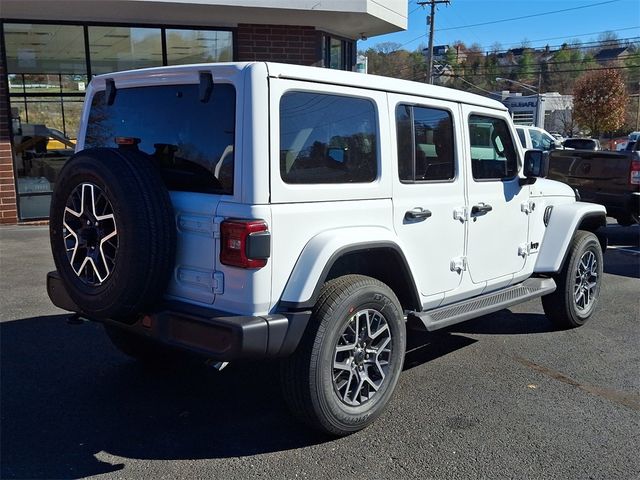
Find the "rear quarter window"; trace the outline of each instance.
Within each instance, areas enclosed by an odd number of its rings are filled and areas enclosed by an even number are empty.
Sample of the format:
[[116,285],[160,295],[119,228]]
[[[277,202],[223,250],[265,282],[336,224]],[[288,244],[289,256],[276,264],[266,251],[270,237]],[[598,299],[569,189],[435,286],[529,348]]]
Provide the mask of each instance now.
[[136,138],[139,150],[149,155],[159,170],[168,189],[212,193],[233,194],[235,119],[235,88],[229,84],[215,84],[210,98],[206,102],[200,101],[199,84],[167,85],[118,89],[112,106],[106,103],[104,90],[97,92],[92,100],[84,148],[116,147],[116,137]]
[[375,106],[372,101],[366,99],[337,95],[307,92],[292,91],[284,94],[280,102],[280,173],[283,181],[292,184],[362,183],[375,181],[377,175],[377,119]]

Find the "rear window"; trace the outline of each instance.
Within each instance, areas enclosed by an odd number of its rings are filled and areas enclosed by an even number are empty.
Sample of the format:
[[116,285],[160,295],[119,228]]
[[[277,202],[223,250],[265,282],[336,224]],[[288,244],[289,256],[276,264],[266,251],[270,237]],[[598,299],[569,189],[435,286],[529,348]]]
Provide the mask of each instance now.
[[282,179],[289,184],[302,184],[361,183],[373,181],[377,175],[377,122],[375,106],[372,101],[366,99],[335,95],[304,92],[287,92],[280,100],[280,171]]
[[583,149],[592,150],[595,148],[596,144],[594,140],[586,139],[568,139],[563,143],[564,147],[576,149]]
[[235,88],[229,84],[215,84],[211,95],[206,102],[200,101],[199,84],[183,85],[168,85],[118,89],[112,106],[106,104],[104,91],[97,92],[93,97],[85,141],[85,148],[116,146],[116,138],[122,137],[139,140],[138,148],[149,155],[158,167],[166,185],[171,190],[195,191],[209,193],[233,194],[235,119]]

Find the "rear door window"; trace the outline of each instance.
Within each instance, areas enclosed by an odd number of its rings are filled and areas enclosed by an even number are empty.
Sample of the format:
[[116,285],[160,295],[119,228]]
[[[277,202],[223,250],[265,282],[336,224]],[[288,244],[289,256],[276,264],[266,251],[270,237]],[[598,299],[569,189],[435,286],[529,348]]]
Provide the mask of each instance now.
[[439,109],[408,105],[398,105],[396,109],[396,124],[398,144],[398,163],[399,177],[402,182],[441,181],[453,180],[455,173],[453,131],[452,117],[449,111]]
[[137,148],[150,156],[159,169],[168,189],[233,195],[235,120],[235,88],[229,84],[215,84],[208,101],[201,101],[198,84],[182,85],[167,85],[118,89],[112,105],[106,104],[104,91],[98,92],[93,96],[85,141],[85,148],[102,147],[116,147],[116,137],[138,142]]

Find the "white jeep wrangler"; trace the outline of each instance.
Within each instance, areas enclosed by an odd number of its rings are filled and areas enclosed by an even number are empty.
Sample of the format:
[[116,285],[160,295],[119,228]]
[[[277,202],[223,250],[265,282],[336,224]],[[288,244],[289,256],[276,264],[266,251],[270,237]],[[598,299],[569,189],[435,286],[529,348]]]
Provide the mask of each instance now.
[[400,80],[316,68],[264,63],[198,65],[149,69],[98,76],[89,84],[75,156],[63,167],[53,194],[50,223],[51,243],[57,271],[48,274],[47,292],[55,305],[104,324],[113,343],[125,353],[146,361],[165,361],[178,348],[221,362],[247,358],[281,358],[284,397],[295,414],[315,427],[335,435],[351,434],[373,422],[389,401],[402,369],[408,321],[431,331],[541,296],[546,315],[562,328],[582,325],[594,312],[602,279],[604,239],[594,233],[605,224],[605,207],[578,202],[569,186],[544,179],[546,168],[541,151],[522,151],[506,108],[498,102],[464,92]]

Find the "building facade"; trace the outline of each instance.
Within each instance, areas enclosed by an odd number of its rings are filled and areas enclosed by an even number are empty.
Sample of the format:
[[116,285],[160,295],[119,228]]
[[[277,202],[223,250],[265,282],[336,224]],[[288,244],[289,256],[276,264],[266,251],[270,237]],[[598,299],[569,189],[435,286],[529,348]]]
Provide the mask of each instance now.
[[509,110],[515,124],[540,127],[550,132],[556,132],[566,136],[571,136],[576,128],[572,115],[573,105],[573,95],[562,95],[556,92],[528,95],[504,91],[495,94]]
[[87,0],[73,2],[62,0],[3,0],[0,9],[0,223],[8,224],[47,219],[51,195],[58,173],[73,151],[86,87],[94,75],[128,69],[196,63],[238,61],[271,61],[348,70],[356,69],[357,39],[407,29],[407,2],[402,0],[331,0],[322,2],[301,0]]

